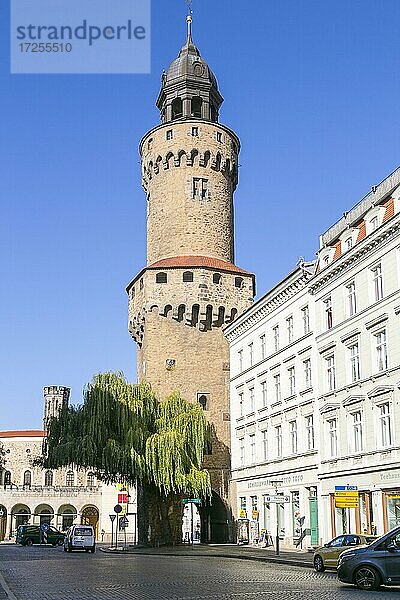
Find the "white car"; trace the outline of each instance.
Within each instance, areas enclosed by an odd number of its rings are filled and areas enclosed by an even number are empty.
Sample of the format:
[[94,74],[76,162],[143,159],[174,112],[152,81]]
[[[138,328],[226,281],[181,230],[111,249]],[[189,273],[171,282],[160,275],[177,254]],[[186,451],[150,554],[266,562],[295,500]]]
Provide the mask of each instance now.
[[67,552],[78,549],[94,553],[95,551],[95,536],[93,526],[89,525],[72,525],[67,532],[64,541],[64,551]]

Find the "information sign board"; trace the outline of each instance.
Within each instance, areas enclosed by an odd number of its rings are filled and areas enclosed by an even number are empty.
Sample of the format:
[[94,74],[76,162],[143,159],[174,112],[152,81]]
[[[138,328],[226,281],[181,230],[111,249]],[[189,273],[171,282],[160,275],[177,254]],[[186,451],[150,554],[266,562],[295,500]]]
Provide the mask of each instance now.
[[288,495],[281,495],[277,494],[275,495],[266,495],[265,494],[264,499],[266,503],[275,503],[279,504],[290,503],[290,496]]

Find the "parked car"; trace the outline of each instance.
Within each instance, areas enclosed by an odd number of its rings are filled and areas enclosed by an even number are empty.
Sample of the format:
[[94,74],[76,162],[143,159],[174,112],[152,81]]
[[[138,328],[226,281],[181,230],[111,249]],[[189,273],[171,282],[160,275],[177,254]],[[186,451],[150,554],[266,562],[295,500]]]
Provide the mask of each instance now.
[[67,552],[78,549],[94,553],[95,551],[95,535],[93,526],[89,525],[72,525],[67,531],[64,541],[64,551]]
[[336,568],[338,563],[339,556],[344,551],[355,546],[367,545],[377,539],[376,536],[360,534],[348,534],[336,537],[328,543],[316,549],[314,556],[314,567],[316,571],[321,572],[328,568]]
[[[39,544],[44,542],[44,536],[39,525],[33,525],[25,524],[19,526],[17,530],[16,543],[26,546],[31,546],[34,544]],[[59,545],[59,546],[63,545],[64,539],[64,534],[52,526],[49,526],[47,533],[47,543],[55,546]]]
[[349,549],[341,554],[338,564],[338,576],[340,581],[354,584],[364,590],[375,590],[382,584],[387,586],[400,585],[400,527],[397,527],[376,540],[368,546],[364,547]]

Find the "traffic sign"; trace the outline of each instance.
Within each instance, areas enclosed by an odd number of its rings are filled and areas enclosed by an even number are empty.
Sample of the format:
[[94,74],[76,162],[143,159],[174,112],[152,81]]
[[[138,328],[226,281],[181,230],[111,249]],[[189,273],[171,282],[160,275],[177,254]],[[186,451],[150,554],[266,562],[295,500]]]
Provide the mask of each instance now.
[[50,526],[47,522],[43,522],[45,523],[42,523],[40,527],[43,532],[47,532],[49,530]]
[[182,499],[182,504],[184,505],[192,503],[192,504],[201,505],[201,499],[197,498],[193,499]]
[[114,512],[118,514],[122,511],[122,506],[118,504],[114,507]]
[[345,485],[343,486],[335,486],[335,492],[340,491],[358,491],[358,486],[352,485],[354,486],[349,485]]
[[278,495],[268,495],[264,496],[265,502],[268,503],[275,503],[279,504],[290,503],[290,496],[288,495],[283,495],[276,494]]
[[109,514],[109,517],[112,523],[115,521],[117,515],[115,514]]
[[119,523],[120,529],[124,529],[128,527],[129,523],[129,521],[127,517],[125,516],[123,517],[121,517]]

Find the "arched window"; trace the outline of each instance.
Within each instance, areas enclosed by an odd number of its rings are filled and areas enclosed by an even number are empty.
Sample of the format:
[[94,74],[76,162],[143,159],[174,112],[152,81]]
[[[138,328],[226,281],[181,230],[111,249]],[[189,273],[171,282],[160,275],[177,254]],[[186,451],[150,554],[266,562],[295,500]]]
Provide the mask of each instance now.
[[49,487],[53,486],[53,473],[51,470],[47,470],[45,474],[45,487]]
[[203,393],[198,393],[197,395],[197,399],[204,411],[208,411],[209,394]]
[[175,98],[172,103],[172,119],[177,119],[182,117],[183,115],[183,103],[181,98]]
[[167,283],[167,273],[163,272],[161,272],[156,274],[156,283]]
[[95,473],[91,472],[90,471],[87,475],[87,486],[90,487],[94,487],[95,485]]
[[66,486],[69,487],[73,487],[75,478],[74,476],[74,472],[70,470],[71,471],[67,471],[66,476]]
[[4,486],[11,485],[11,472],[9,471],[5,471],[4,476]]
[[244,281],[242,277],[235,277],[235,287],[240,288],[242,288],[243,284],[243,280]]
[[199,118],[203,117],[202,116],[202,101],[201,97],[197,96],[196,96],[192,98],[191,103],[191,116]]
[[183,273],[183,282],[193,282],[193,272],[187,271]]
[[214,273],[213,276],[213,283],[218,284],[220,283],[221,279],[221,274],[219,273]]
[[27,470],[24,472],[23,481],[23,485],[27,487],[30,487],[32,482],[32,476],[31,471]]

